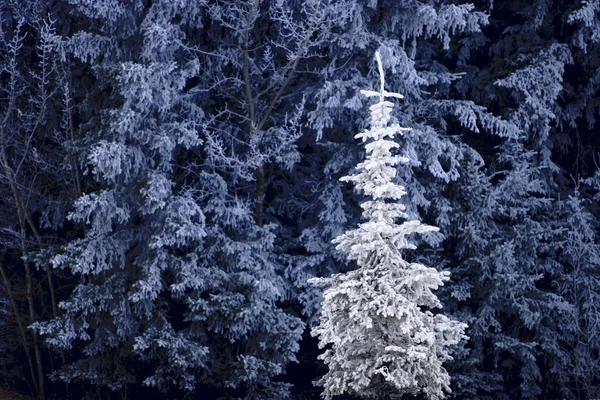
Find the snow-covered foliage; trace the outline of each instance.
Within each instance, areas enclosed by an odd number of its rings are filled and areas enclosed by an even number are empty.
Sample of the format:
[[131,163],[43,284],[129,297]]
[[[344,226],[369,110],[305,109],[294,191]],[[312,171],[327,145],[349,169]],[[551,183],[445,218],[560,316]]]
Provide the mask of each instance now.
[[600,384],[596,379],[600,374],[600,366],[598,362],[597,355],[600,350],[600,341],[595,333],[600,327],[600,249],[598,241],[598,219],[583,205],[584,201],[580,194],[577,192],[568,198],[564,205],[564,212],[565,234],[560,244],[563,251],[561,260],[566,267],[564,276],[556,281],[559,285],[559,293],[567,299],[574,309],[574,317],[572,321],[570,343],[566,346],[572,359],[570,364],[572,369],[568,375],[569,379],[575,381],[575,386],[568,382],[564,382],[572,387],[569,396],[594,398],[600,395]]
[[[282,373],[286,363],[294,360],[304,323],[283,311],[277,303],[286,296],[280,268],[272,254],[274,226],[255,226],[250,201],[235,196],[235,184],[246,181],[256,162],[251,156],[223,154],[223,138],[197,103],[198,95],[191,86],[202,73],[202,67],[186,39],[202,26],[200,19],[204,12],[217,12],[192,6],[186,2],[156,1],[146,10],[140,2],[126,3],[74,1],[80,11],[104,25],[111,52],[101,50],[102,58],[94,57],[96,39],[79,33],[56,46],[94,65],[98,79],[109,81],[117,95],[113,100],[118,104],[101,117],[104,122],[82,140],[88,172],[93,176],[98,186],[77,199],[69,220],[87,225],[84,235],[62,247],[52,258],[53,267],[82,277],[71,296],[60,303],[61,317],[34,326],[55,349],[82,348],[83,356],[55,374],[62,381],[81,380],[116,390],[138,383],[164,390],[193,391],[202,384],[220,388],[224,391],[243,388],[247,399],[277,399],[287,397],[288,384],[271,381],[271,377]],[[126,367],[141,362],[150,367],[145,377]]]
[[357,165],[359,173],[341,179],[352,183],[370,199],[362,203],[364,222],[357,228],[346,232],[334,240],[339,250],[347,254],[348,260],[356,262],[358,268],[350,272],[336,274],[328,278],[312,279],[316,283],[326,286],[319,324],[313,328],[312,335],[319,336],[320,348],[329,346],[321,356],[329,370],[319,383],[324,386],[323,398],[329,399],[336,395],[348,392],[370,398],[378,398],[423,392],[431,399],[443,398],[450,389],[450,378],[441,363],[450,359],[451,348],[466,338],[464,331],[466,325],[440,314],[434,314],[431,310],[442,306],[433,292],[447,280],[449,273],[405,260],[402,251],[416,248],[406,237],[412,234],[435,231],[439,228],[422,224],[416,220],[407,220],[398,225],[397,218],[408,218],[403,204],[398,201],[407,193],[403,187],[393,182],[397,164],[409,162],[406,158],[392,155],[391,150],[400,146],[393,139],[395,134],[407,130],[396,124],[388,125],[393,105],[387,98],[402,98],[400,94],[387,92],[384,88],[384,74],[379,53],[376,54],[381,80],[380,91],[360,90],[367,97],[377,96],[379,101],[371,107],[371,127],[354,137],[366,143],[366,160]]
[[[0,386],[19,384],[35,393],[65,398],[66,384],[37,378],[48,375],[79,383],[68,385],[73,398],[114,397],[111,388],[130,398],[164,389],[170,398],[317,398],[319,389],[310,382],[325,372],[316,343],[305,330],[318,323],[324,287],[307,283],[310,278],[357,276],[356,264],[369,262],[332,240],[357,225],[349,239],[376,245],[369,222],[390,214],[439,226],[397,245],[417,245],[419,250],[401,252],[406,265],[425,265],[451,272],[448,282],[435,292],[448,317],[470,325],[450,360],[445,361],[454,399],[599,398],[599,344],[594,333],[600,313],[597,305],[599,187],[597,123],[600,110],[600,47],[599,0],[520,0],[463,2],[444,0],[0,0],[0,252],[1,294],[7,298],[7,326],[14,331],[4,359],[10,379],[0,372]],[[380,190],[355,180],[373,195],[400,195],[391,187],[404,186],[403,210],[390,200],[354,193],[339,177],[367,178],[366,170],[352,171],[356,164],[385,153],[384,148],[357,146],[350,132],[368,132],[371,122],[364,111],[369,101],[357,88],[369,87],[380,76],[371,56],[377,49],[388,71],[387,85],[407,97],[390,113],[390,126],[408,126],[401,139],[383,138],[392,155],[382,172],[389,175],[389,185]]]
[[[293,200],[277,199],[282,209],[292,215],[300,215],[299,228],[303,230],[298,242],[311,255],[294,258],[295,269],[289,275],[300,277],[295,283],[301,290],[302,296],[315,290],[303,284],[306,276],[324,276],[347,269],[341,254],[330,241],[342,232],[348,224],[357,223],[360,209],[349,190],[338,183],[338,179],[358,162],[361,156],[347,132],[363,129],[368,124],[361,112],[366,104],[364,97],[355,89],[369,86],[374,70],[367,61],[378,48],[384,62],[393,73],[388,79],[388,83],[406,96],[408,101],[395,116],[404,125],[411,126],[412,130],[405,133],[400,150],[409,157],[410,168],[399,168],[395,181],[407,187],[407,212],[410,218],[419,219],[418,207],[422,207],[433,213],[443,232],[449,231],[447,200],[442,188],[462,174],[462,161],[474,151],[459,140],[451,128],[456,120],[469,131],[488,132],[502,136],[517,136],[515,125],[497,118],[471,101],[449,101],[449,86],[464,75],[453,73],[441,63],[435,52],[452,34],[475,35],[487,22],[487,15],[468,5],[449,5],[439,1],[423,2],[402,2],[400,6],[385,2],[380,3],[352,2],[353,24],[324,46],[323,52],[331,55],[330,61],[320,71],[320,82],[306,88],[306,114],[309,128],[307,140],[300,140],[304,146],[303,161],[295,170],[295,176],[304,177],[283,185],[283,192],[294,193]],[[433,232],[422,237],[431,244],[439,245],[445,234]],[[305,311],[312,316],[313,302]],[[284,203],[298,206],[284,208]]]
[[[572,279],[576,263],[569,255],[571,246],[588,247],[595,236],[581,217],[574,223],[574,216],[587,214],[592,208],[574,213],[572,202],[583,205],[572,188],[578,174],[586,174],[593,157],[583,152],[579,129],[594,123],[594,79],[598,58],[582,50],[570,39],[548,40],[548,33],[557,30],[555,23],[577,24],[580,7],[587,10],[586,1],[573,6],[573,14],[556,11],[560,3],[544,1],[526,2],[516,1],[510,4],[522,19],[492,20],[498,31],[488,30],[489,39],[463,44],[471,56],[485,54],[487,62],[475,68],[457,84],[461,92],[471,95],[480,103],[501,111],[518,129],[518,135],[498,144],[493,152],[483,153],[487,164],[473,163],[473,168],[452,186],[456,194],[450,218],[458,229],[451,239],[456,245],[454,275],[463,291],[452,293],[470,326],[468,333],[473,351],[453,371],[465,393],[462,398],[529,398],[552,397],[580,398],[593,397],[597,383],[584,382],[577,366],[582,357],[573,353],[580,340],[579,326],[586,326],[574,294],[566,289],[565,280]],[[587,30],[585,26],[569,28],[568,35]],[[498,16],[505,11],[496,4]],[[593,256],[588,263],[593,270]],[[583,231],[590,235],[584,240]],[[592,39],[587,44],[594,47]]]

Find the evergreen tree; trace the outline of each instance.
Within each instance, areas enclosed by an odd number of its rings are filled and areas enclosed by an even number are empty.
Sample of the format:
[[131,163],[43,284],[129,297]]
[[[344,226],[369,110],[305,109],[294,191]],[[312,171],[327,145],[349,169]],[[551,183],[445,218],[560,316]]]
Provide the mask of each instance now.
[[282,310],[278,302],[285,297],[284,283],[272,252],[274,238],[271,225],[259,226],[253,221],[252,202],[236,193],[237,185],[249,180],[262,155],[247,151],[235,156],[223,152],[226,141],[219,126],[197,105],[203,101],[201,71],[194,37],[209,9],[201,2],[153,1],[150,5],[140,2],[72,1],[78,11],[94,22],[95,32],[80,31],[68,38],[55,37],[56,47],[94,66],[97,87],[111,107],[100,109],[101,120],[79,143],[88,171],[95,181],[77,201],[69,217],[74,222],[88,224],[81,236],[59,249],[51,260],[54,268],[66,270],[82,278],[70,297],[61,303],[62,315],[50,321],[34,325],[54,348],[76,351],[69,365],[54,374],[58,379],[84,381],[100,388],[124,391],[141,384],[164,391],[216,390],[214,395],[256,399],[286,398],[289,385],[270,379],[283,372],[284,365],[293,359],[303,327],[302,321]]
[[355,136],[364,141],[374,139],[366,145],[367,159],[357,166],[360,173],[341,179],[354,182],[356,188],[372,199],[362,203],[363,215],[367,222],[335,239],[338,249],[348,254],[348,260],[356,260],[357,270],[314,281],[326,286],[320,322],[313,330],[313,335],[319,336],[321,348],[332,345],[321,357],[330,369],[320,382],[325,388],[323,397],[327,399],[346,392],[354,393],[367,397],[387,397],[385,393],[413,394],[423,391],[430,399],[444,398],[444,391],[449,391],[450,378],[441,363],[451,358],[449,348],[456,345],[463,339],[466,325],[440,314],[434,315],[430,309],[442,306],[433,292],[447,280],[449,273],[406,261],[400,252],[416,247],[407,240],[407,235],[438,230],[414,220],[396,224],[396,218],[408,218],[403,205],[397,201],[406,193],[403,187],[392,182],[396,172],[394,166],[400,162],[408,162],[406,158],[392,155],[390,150],[399,146],[392,140],[396,133],[407,130],[396,124],[388,125],[393,104],[385,99],[389,97],[403,98],[400,94],[386,92],[384,88],[384,75],[379,53],[376,54],[381,80],[380,92],[360,91],[367,96],[378,96],[380,101],[371,107],[371,128]]
[[[594,99],[590,94],[597,86],[593,78],[599,58],[590,49],[598,45],[591,34],[593,23],[588,2],[565,6],[564,2],[542,1],[529,2],[513,1],[490,5],[490,26],[477,40],[461,41],[457,49],[458,61],[470,72],[456,84],[460,92],[471,96],[480,104],[499,111],[518,128],[518,134],[496,143],[496,148],[476,143],[481,159],[451,187],[455,196],[450,217],[457,229],[449,239],[456,244],[447,254],[456,266],[453,276],[461,281],[462,290],[452,293],[469,324],[472,350],[465,364],[456,364],[456,373],[466,394],[460,398],[489,398],[590,397],[586,390],[594,391],[594,383],[583,384],[575,366],[581,361],[572,349],[589,347],[577,345],[581,337],[578,326],[587,325],[577,309],[584,299],[568,291],[565,280],[574,279],[572,272],[582,263],[569,257],[571,245],[586,249],[592,253],[588,238],[584,240],[581,232],[591,232],[583,217],[574,222],[569,199],[574,193],[571,176],[590,174],[589,135],[585,134],[594,121]],[[594,258],[589,257],[591,273]],[[578,215],[586,214],[580,209]]]

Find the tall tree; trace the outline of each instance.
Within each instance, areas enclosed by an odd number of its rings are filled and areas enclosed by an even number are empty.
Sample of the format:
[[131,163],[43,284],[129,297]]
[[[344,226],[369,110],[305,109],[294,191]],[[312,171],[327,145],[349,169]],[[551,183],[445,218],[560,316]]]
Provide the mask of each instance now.
[[77,351],[72,363],[54,375],[64,381],[82,380],[98,387],[127,392],[129,386],[143,385],[167,391],[215,390],[214,395],[264,399],[287,398],[289,385],[271,378],[283,372],[284,365],[293,360],[303,328],[301,320],[285,312],[280,305],[286,294],[280,265],[272,254],[275,227],[256,220],[252,200],[245,191],[264,155],[251,145],[253,136],[232,141],[238,133],[246,130],[221,117],[232,115],[211,103],[219,98],[210,89],[237,52],[217,59],[220,64],[205,72],[214,59],[197,59],[207,53],[197,34],[225,28],[212,23],[238,17],[250,25],[255,17],[231,3],[226,14],[203,2],[174,2],[165,0],[148,3],[101,1],[90,6],[88,1],[71,1],[93,28],[65,38],[56,37],[56,46],[92,66],[96,74],[95,88],[104,99],[100,122],[79,141],[88,171],[96,182],[76,203],[69,219],[89,225],[82,235],[57,251],[51,261],[55,269],[65,269],[82,279],[68,300],[61,302],[62,316],[35,326],[54,347]]
[[[450,238],[447,254],[456,266],[454,276],[461,281],[462,290],[452,293],[470,323],[471,352],[469,357],[472,368],[457,364],[456,374],[464,376],[465,398],[490,398],[589,397],[595,386],[590,380],[585,386],[580,380],[574,348],[587,348],[578,345],[579,327],[586,324],[577,310],[582,303],[581,294],[568,293],[565,280],[575,279],[572,274],[582,262],[569,256],[571,246],[593,250],[581,232],[591,232],[584,218],[574,219],[567,210],[573,210],[570,197],[576,198],[573,182],[590,173],[592,139],[586,132],[594,121],[594,98],[589,95],[598,88],[593,78],[598,58],[590,49],[598,44],[589,33],[593,22],[586,5],[546,1],[525,2],[513,1],[490,6],[490,26],[475,40],[461,41],[457,47],[458,61],[469,73],[455,85],[460,93],[472,96],[478,103],[500,112],[518,128],[518,135],[498,142],[494,147],[465,138],[466,143],[474,143],[481,157],[452,187],[456,202],[451,202],[450,218],[458,228]],[[587,214],[579,208],[579,216]],[[590,257],[591,271],[594,257]]]
[[313,335],[319,336],[321,348],[332,345],[321,357],[330,369],[320,382],[325,388],[323,397],[327,399],[346,392],[354,393],[367,397],[381,398],[396,394],[415,394],[422,391],[431,399],[443,398],[450,389],[450,378],[441,363],[450,359],[450,348],[466,338],[464,331],[466,325],[440,314],[435,315],[429,310],[442,306],[433,292],[447,280],[449,273],[406,261],[402,254],[403,250],[416,248],[408,240],[408,235],[433,231],[439,229],[410,219],[398,225],[395,220],[408,217],[402,204],[397,201],[407,193],[403,187],[392,182],[396,174],[395,164],[409,162],[405,157],[392,156],[391,150],[400,146],[392,140],[396,133],[407,130],[396,124],[388,125],[393,104],[385,99],[390,97],[403,98],[399,94],[387,92],[380,55],[376,53],[381,82],[379,92],[361,91],[366,97],[378,96],[379,102],[371,106],[371,127],[354,137],[363,141],[374,139],[366,144],[367,159],[357,166],[359,173],[341,179],[352,183],[370,199],[361,204],[366,222],[336,238],[337,248],[348,254],[348,259],[356,262],[358,269],[315,281],[326,286],[320,322],[313,330]]

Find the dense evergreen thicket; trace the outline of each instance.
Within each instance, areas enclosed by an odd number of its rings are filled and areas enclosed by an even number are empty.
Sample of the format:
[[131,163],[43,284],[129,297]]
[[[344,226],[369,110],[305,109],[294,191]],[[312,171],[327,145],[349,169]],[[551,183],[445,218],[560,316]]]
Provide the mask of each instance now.
[[[600,112],[600,0],[459,1],[445,0],[0,0],[0,385],[42,398],[99,398],[318,399],[323,389],[310,382],[321,379],[327,395],[379,397],[443,396],[449,375],[451,396],[458,399],[587,399],[600,397],[600,251],[599,243],[600,159],[596,120]],[[397,96],[382,129],[412,128],[385,141],[374,133],[366,144],[354,137],[357,132],[372,132],[368,108],[377,111],[361,89]],[[428,375],[414,369],[415,349],[426,344],[439,347],[443,366],[431,355]],[[437,301],[455,330],[433,343],[435,324],[427,325]],[[376,219],[388,229],[412,227],[398,236],[380,237],[365,228]],[[391,306],[410,298],[416,301],[412,320]],[[397,266],[414,266],[429,282],[398,273]],[[386,84],[380,91],[380,72],[372,56],[380,53]],[[375,327],[350,321],[377,315]],[[385,171],[385,182],[367,171],[375,167]],[[311,330],[329,347],[320,350]],[[403,191],[388,198],[376,190]],[[340,178],[357,182],[360,193]],[[457,340],[464,323],[467,340]]]

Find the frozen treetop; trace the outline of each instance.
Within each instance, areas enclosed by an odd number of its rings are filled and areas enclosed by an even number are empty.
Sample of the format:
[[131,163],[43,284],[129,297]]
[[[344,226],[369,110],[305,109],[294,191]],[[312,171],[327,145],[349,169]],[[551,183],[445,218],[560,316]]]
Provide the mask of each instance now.
[[385,77],[380,55],[378,50],[375,55],[377,61],[380,78],[380,92],[368,90],[359,90],[363,95],[370,97],[379,96],[379,102],[371,106],[372,129],[368,131],[357,134],[354,138],[362,138],[365,142],[369,137],[378,140],[386,136],[393,137],[393,135],[399,131],[411,130],[408,128],[401,128],[397,125],[387,126],[390,119],[390,115],[394,104],[384,99],[388,97],[392,97],[401,99],[405,97],[400,94],[392,92],[387,92],[384,87],[385,85]]
[[379,96],[379,102],[371,106],[371,126],[354,137],[363,140],[372,139],[365,147],[367,154],[366,159],[357,165],[358,174],[342,177],[342,181],[354,182],[356,188],[373,199],[361,204],[363,215],[367,222],[360,224],[358,228],[342,235],[334,240],[338,249],[348,253],[349,259],[356,259],[360,266],[366,266],[372,252],[380,252],[388,249],[393,252],[403,249],[411,249],[415,247],[406,239],[410,234],[438,231],[437,227],[422,224],[418,221],[406,221],[400,225],[395,222],[397,218],[407,218],[406,207],[398,201],[406,194],[405,188],[394,182],[397,164],[409,162],[406,157],[392,155],[391,150],[400,146],[393,139],[395,134],[410,130],[409,128],[403,128],[396,124],[388,125],[394,104],[385,98],[404,98],[399,94],[385,91],[385,77],[380,55],[377,51],[375,55],[380,76],[380,91],[360,90],[367,97]]
[[[410,130],[410,128],[403,128],[396,124],[388,126],[392,109],[394,104],[384,99],[388,97],[403,98],[402,94],[388,92],[384,89],[385,83],[385,77],[379,52],[376,52],[375,56],[377,61],[380,77],[380,91],[361,90],[361,93],[368,97],[379,96],[379,102],[371,106],[371,128],[354,136],[365,141],[370,138],[375,140],[365,146],[368,156],[365,161],[357,165],[358,169],[362,171],[358,175],[343,177],[341,181],[351,181],[355,183],[356,187],[375,200],[382,199],[398,200],[406,193],[403,187],[393,183],[393,179],[396,175],[395,165],[400,162],[409,162],[406,157],[392,156],[391,149],[399,147],[397,143],[391,140],[395,134]],[[364,206],[370,209],[371,201],[362,206],[366,212],[365,216],[370,219],[375,216],[383,217],[383,214],[367,210]],[[404,217],[403,213],[393,213],[395,217]],[[385,140],[386,136],[390,140]]]

